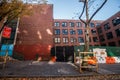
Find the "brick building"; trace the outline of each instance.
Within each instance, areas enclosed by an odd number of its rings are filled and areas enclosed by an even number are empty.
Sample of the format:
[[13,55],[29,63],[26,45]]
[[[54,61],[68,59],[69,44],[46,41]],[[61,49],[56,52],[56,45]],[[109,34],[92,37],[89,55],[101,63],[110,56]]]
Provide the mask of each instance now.
[[14,49],[14,52],[16,52],[20,53],[24,55],[25,59],[29,60],[30,59],[34,59],[38,56],[41,56],[47,59],[48,58],[50,57],[50,52],[52,45],[53,47],[52,35],[53,37],[52,31],[53,33],[52,29],[53,21],[53,5],[49,4],[43,4],[39,5],[36,5],[28,6],[34,9],[33,10],[32,15],[28,16],[25,16],[20,19],[19,24],[17,37],[16,42]]
[[[58,19],[54,19],[53,34],[54,34],[53,38],[54,37],[53,41],[54,39],[54,44],[57,46],[72,46],[77,45],[75,46],[84,45],[85,37],[85,27],[83,23],[79,20],[74,20]],[[93,20],[90,24],[90,45],[93,46],[100,45],[98,34],[96,27],[98,27],[101,23],[102,21],[97,20]]]
[[120,10],[119,12],[112,16],[108,19],[106,20],[102,23],[101,23],[100,27],[97,27],[98,33],[98,34],[100,41],[101,46],[120,46]]
[[[33,8],[33,14],[30,16],[24,16],[19,20],[16,22],[15,22],[17,27],[16,28],[12,26],[10,27],[13,27],[13,34],[10,39],[8,39],[2,38],[2,44],[6,43],[6,41],[10,43],[8,44],[14,44],[15,42],[14,51],[21,54],[25,56],[23,57],[27,60],[35,59],[37,55],[38,56],[42,56],[45,60],[48,60],[50,58],[51,52],[51,48],[57,46],[75,46],[84,45],[85,38],[84,40],[85,27],[83,23],[79,20],[60,19],[54,19],[53,16],[53,5],[51,4],[42,4],[38,5],[33,5],[28,7]],[[96,20],[92,20],[90,24],[90,45],[93,46],[120,46],[120,12],[117,13],[108,19],[103,22],[104,21]],[[69,51],[64,51],[68,53],[71,50],[66,47],[65,48],[65,49]],[[64,49],[60,49],[62,50],[61,53],[63,53]],[[61,57],[60,58],[61,60]]]

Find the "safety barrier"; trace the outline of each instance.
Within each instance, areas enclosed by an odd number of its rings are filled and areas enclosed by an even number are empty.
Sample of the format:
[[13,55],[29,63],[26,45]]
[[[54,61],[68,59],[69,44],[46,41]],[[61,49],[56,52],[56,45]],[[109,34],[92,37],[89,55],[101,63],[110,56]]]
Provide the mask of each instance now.
[[[90,51],[96,52],[95,53],[95,55],[94,55],[96,58],[99,64],[100,63],[105,63],[109,64],[120,63],[120,47],[108,47],[94,46],[90,46]],[[76,53],[79,48],[81,52],[82,51],[84,50],[84,46],[76,46],[75,45],[74,50]]]

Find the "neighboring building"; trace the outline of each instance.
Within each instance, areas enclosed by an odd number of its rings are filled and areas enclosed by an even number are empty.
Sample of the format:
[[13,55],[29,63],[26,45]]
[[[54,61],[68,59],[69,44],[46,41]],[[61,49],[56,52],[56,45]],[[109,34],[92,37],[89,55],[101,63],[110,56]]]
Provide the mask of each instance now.
[[[57,46],[75,46],[84,45],[85,43],[84,44],[85,38],[85,25],[79,20],[75,20],[59,19],[54,19],[54,24],[53,28],[54,40],[53,38],[54,42],[54,45]],[[92,21],[90,24],[90,45],[93,46],[97,46],[95,45],[99,46],[100,44],[97,31],[96,28],[97,26],[98,28],[98,24],[101,24],[101,21],[95,20],[97,21]]]
[[120,11],[108,19],[103,22],[100,26],[100,27],[97,28],[98,32],[98,34],[100,41],[101,46],[120,46]]

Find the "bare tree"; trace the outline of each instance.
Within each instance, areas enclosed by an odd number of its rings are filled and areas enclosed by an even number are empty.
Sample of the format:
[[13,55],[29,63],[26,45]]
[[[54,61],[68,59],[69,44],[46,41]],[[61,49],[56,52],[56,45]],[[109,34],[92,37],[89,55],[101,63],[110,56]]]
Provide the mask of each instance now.
[[[89,29],[90,29],[89,25],[92,19],[97,13],[105,4],[107,1],[108,0],[104,0],[104,1],[97,9],[92,15],[89,19],[88,6],[88,0],[81,0],[79,1],[84,3],[83,9],[79,17],[79,18],[85,25],[85,29],[86,27],[85,32],[85,44],[84,51],[89,51],[89,32],[90,34]],[[85,10],[86,12],[86,21],[82,19],[81,18]],[[91,0],[89,0],[89,1],[90,1]]]

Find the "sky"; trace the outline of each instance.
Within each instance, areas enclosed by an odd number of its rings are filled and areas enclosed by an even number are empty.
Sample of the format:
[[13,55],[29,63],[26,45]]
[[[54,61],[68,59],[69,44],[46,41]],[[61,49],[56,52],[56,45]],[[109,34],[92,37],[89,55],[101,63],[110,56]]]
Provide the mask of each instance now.
[[[81,14],[83,6],[83,3],[81,2],[78,1],[80,0],[48,0],[49,5],[50,4],[53,4],[53,13],[54,19],[78,19],[80,14]],[[107,19],[119,11],[120,11],[120,0],[108,0],[107,2],[102,8],[93,18],[95,20],[105,20]],[[100,5],[104,0],[90,0],[91,2],[91,3],[88,4],[92,6],[90,7],[89,5],[90,10],[89,8],[89,18]],[[85,15],[83,15],[82,19],[85,19]],[[92,1],[94,1],[94,2],[92,5]]]

